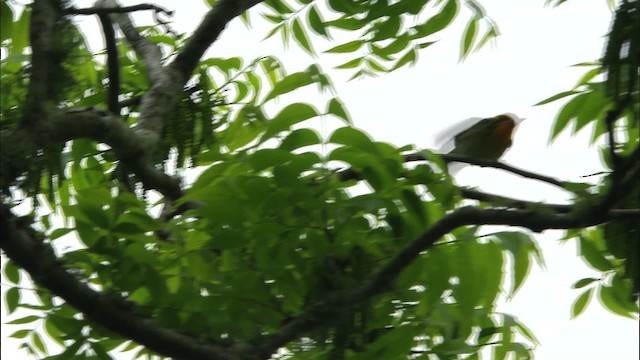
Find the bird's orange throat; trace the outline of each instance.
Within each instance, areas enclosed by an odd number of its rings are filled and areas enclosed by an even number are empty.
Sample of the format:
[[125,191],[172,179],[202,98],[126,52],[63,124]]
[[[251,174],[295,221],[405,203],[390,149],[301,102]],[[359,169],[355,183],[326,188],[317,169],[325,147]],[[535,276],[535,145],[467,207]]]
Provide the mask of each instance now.
[[493,140],[502,144],[506,147],[508,147],[513,143],[511,138],[515,125],[514,121],[510,119],[499,122],[495,127],[492,132]]

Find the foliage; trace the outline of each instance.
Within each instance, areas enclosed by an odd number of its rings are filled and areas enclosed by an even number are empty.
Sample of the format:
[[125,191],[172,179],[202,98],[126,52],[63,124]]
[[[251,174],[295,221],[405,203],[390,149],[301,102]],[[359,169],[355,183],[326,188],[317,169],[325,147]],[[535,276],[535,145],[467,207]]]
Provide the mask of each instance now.
[[[465,191],[453,184],[439,155],[423,152],[428,161],[409,167],[405,156],[414,149],[376,141],[352,125],[344,103],[333,95],[331,81],[317,64],[289,74],[278,59],[265,55],[247,63],[243,58],[197,58],[174,94],[169,87],[153,88],[162,82],[135,41],[118,39],[122,114],[105,114],[111,76],[97,54],[92,54],[71,18],[74,8],[54,20],[50,40],[63,50],[54,61],[61,70],[43,82],[52,88],[42,99],[29,90],[38,86],[28,37],[30,23],[46,19],[39,4],[28,5],[19,13],[2,0],[2,46],[8,53],[2,61],[2,246],[9,258],[2,273],[13,286],[4,293],[9,314],[24,308],[33,313],[9,322],[20,328],[9,336],[24,340],[23,348],[34,357],[46,356],[45,335],[65,350],[48,358],[110,357],[117,351],[137,351],[136,357],[159,355],[176,357],[183,350],[201,351],[208,346],[223,358],[267,358],[279,350],[285,358],[392,359],[421,356],[440,359],[477,358],[488,348],[494,358],[531,358],[537,339],[515,316],[495,311],[500,295],[513,296],[525,281],[533,261],[543,261],[534,239],[526,232],[483,233],[482,224],[520,225],[535,229],[551,228],[544,220],[573,215],[512,205],[510,201],[467,206]],[[325,51],[353,57],[337,68],[354,71],[353,77],[386,73],[416,62],[418,51],[434,43],[434,35],[448,27],[456,17],[462,1],[300,1],[266,0],[260,14],[274,25],[267,37],[280,33],[284,43],[292,39],[308,53],[315,54],[311,33],[331,40],[330,31],[345,31],[355,38]],[[629,231],[638,231],[637,223],[626,219],[607,222],[606,215],[589,213],[593,198],[586,195],[576,201],[575,212],[604,217],[596,223],[567,222],[568,238],[579,238],[582,259],[603,273],[602,279],[580,279],[574,287],[588,289],[578,298],[571,312],[581,314],[595,290],[605,307],[622,316],[637,315],[638,273],[637,243],[621,241]],[[637,81],[611,87],[611,73],[625,79],[620,63],[607,56],[571,90],[541,103],[577,94],[558,115],[552,138],[574,121],[576,131],[620,108],[625,137],[614,151],[620,158],[636,161],[638,125],[636,109],[615,94],[638,95]],[[140,35],[161,51],[159,61],[167,72],[196,46],[186,34],[172,36],[163,24],[136,28]],[[461,60],[499,33],[477,1],[466,1],[471,14],[461,41]],[[277,103],[277,98],[314,84],[324,96],[320,103]],[[45,132],[47,124],[81,115],[94,122]],[[622,194],[617,209],[637,209],[637,187]],[[37,303],[25,302],[24,269],[34,278]],[[155,117],[158,127],[148,126],[150,109],[173,101],[167,112]],[[318,124],[331,118],[343,124],[329,135],[317,132]],[[134,172],[137,189],[127,191],[118,166]],[[195,175],[195,179],[177,188],[166,173]],[[41,256],[37,263],[16,245],[30,241]],[[212,14],[225,18],[230,1],[211,2]],[[50,104],[42,113],[44,126],[25,103]],[[605,194],[623,181],[588,190]],[[19,205],[32,201],[27,216],[17,216]],[[609,73],[608,80],[593,83],[604,67]],[[71,273],[72,290],[57,280]],[[160,127],[155,144],[143,136]],[[597,124],[594,141],[610,129]],[[102,317],[100,313],[123,316],[121,323]],[[61,246],[69,237],[78,239],[72,249]],[[173,348],[159,340],[175,341],[182,348]],[[619,168],[605,151],[613,173]],[[239,16],[250,25],[246,7]],[[478,41],[481,23],[487,28]],[[171,79],[181,79],[177,70]]]
[[[610,142],[601,148],[602,161],[611,172],[633,160],[640,141],[640,85],[637,74],[640,67],[640,39],[636,33],[640,26],[639,3],[630,1],[623,1],[617,10],[602,61],[574,65],[590,67],[572,90],[560,93],[538,103],[542,105],[569,96],[574,96],[562,108],[558,114],[551,135],[553,141],[570,123],[574,123],[573,134],[589,125],[593,127],[592,144],[603,136],[613,134],[613,140],[619,139],[612,157]],[[574,288],[582,288],[596,283],[599,297],[605,307],[618,315],[631,317],[638,312],[636,303],[640,290],[640,260],[638,256],[640,248],[640,225],[635,220],[618,220],[609,222],[601,228],[567,232],[566,239],[578,237],[580,246],[580,255],[589,266],[603,273],[600,279],[581,279],[574,284]],[[639,187],[636,181],[620,201],[620,207],[630,209],[640,207]],[[586,307],[595,287],[590,287],[577,298],[572,310],[572,316],[578,316]],[[621,118],[615,126],[609,114],[617,112]],[[604,183],[603,188],[615,187],[615,183]]]
[[[349,2],[330,0],[324,4],[316,1],[298,0],[298,5],[280,0],[270,0],[264,2],[269,11],[262,13],[262,17],[275,25],[265,38],[280,34],[285,45],[292,39],[303,49],[310,54],[316,54],[309,36],[310,32],[331,41],[331,31],[349,31],[354,39],[332,47],[324,52],[338,54],[352,54],[353,58],[338,66],[337,69],[354,69],[353,78],[387,73],[416,63],[419,51],[435,43],[433,36],[448,27],[457,16],[463,1],[453,0],[432,2],[424,0],[378,1]],[[476,1],[465,1],[464,5],[472,12],[464,34],[461,49],[461,59],[483,47],[488,41],[499,35],[498,26],[489,18],[481,5]],[[324,21],[321,8],[326,7],[330,8],[333,19]],[[482,23],[486,29],[481,39],[477,40],[478,30]]]

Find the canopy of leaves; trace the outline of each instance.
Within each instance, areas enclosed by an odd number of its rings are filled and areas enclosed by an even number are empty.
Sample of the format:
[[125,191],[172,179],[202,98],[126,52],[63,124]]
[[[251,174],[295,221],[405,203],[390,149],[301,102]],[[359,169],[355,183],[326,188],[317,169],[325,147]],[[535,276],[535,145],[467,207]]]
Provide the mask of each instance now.
[[[605,306],[619,315],[632,316],[638,312],[638,243],[624,240],[639,227],[627,214],[637,215],[638,188],[628,178],[638,175],[638,108],[637,55],[638,12],[625,0],[619,8],[605,56],[570,92],[559,94],[541,103],[577,94],[559,113],[552,137],[574,122],[576,131],[595,121],[595,138],[615,132],[617,141],[602,151],[612,173],[598,188],[585,188],[585,184],[558,183],[576,194],[576,203],[568,207],[529,203],[456,188],[440,155],[377,141],[353,126],[343,101],[333,95],[330,78],[316,64],[290,74],[278,59],[268,55],[254,59],[202,57],[228,21],[238,16],[249,24],[249,9],[259,1],[213,1],[211,10],[193,35],[171,33],[164,24],[134,27],[128,16],[98,9],[76,9],[58,1],[39,1],[20,9],[3,0],[1,39],[6,55],[2,60],[1,124],[2,138],[2,249],[9,258],[2,273],[13,286],[4,293],[8,311],[31,310],[31,314],[11,321],[20,328],[9,336],[24,340],[23,348],[36,358],[48,354],[44,335],[64,349],[49,358],[110,358],[116,350],[179,358],[260,359],[279,353],[281,357],[326,359],[479,358],[483,349],[491,349],[492,358],[530,358],[537,339],[516,317],[495,311],[499,295],[513,296],[523,283],[534,261],[543,261],[535,241],[525,232],[484,233],[479,227],[486,224],[522,226],[537,231],[549,228],[570,229],[566,238],[579,238],[582,259],[603,273],[602,279],[581,279],[574,287],[588,289],[577,298],[572,314],[582,313],[595,289]],[[331,39],[331,31],[346,31],[353,39],[324,51],[350,57],[340,68],[353,72],[353,77],[386,73],[416,62],[419,51],[428,47],[456,19],[463,1],[300,1],[266,0],[259,7],[260,14],[274,25],[267,37],[278,34],[314,55],[312,35]],[[118,82],[99,54],[92,53],[72,18],[84,14],[110,14],[124,36],[106,54],[120,69]],[[461,60],[499,33],[478,2],[465,1],[471,15],[461,40]],[[274,99],[314,84],[324,96],[321,105],[302,102],[279,104]],[[318,131],[318,123],[331,117],[343,125],[328,135]],[[26,271],[34,281],[36,302],[20,287]],[[118,110],[105,110],[116,82]],[[78,239],[70,249],[61,245],[70,238]],[[604,69],[608,79],[594,83]],[[103,7],[118,7],[115,2],[103,1]],[[164,9],[149,7],[158,16]]]

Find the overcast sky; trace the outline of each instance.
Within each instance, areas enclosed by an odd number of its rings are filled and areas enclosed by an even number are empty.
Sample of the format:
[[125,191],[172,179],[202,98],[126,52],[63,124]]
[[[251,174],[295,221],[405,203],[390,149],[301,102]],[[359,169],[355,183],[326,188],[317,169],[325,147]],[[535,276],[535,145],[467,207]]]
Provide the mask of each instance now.
[[[421,148],[432,147],[435,134],[453,123],[471,117],[491,116],[506,112],[513,112],[528,119],[519,126],[512,148],[503,159],[510,164],[564,180],[585,181],[579,177],[601,170],[596,147],[588,147],[590,128],[575,136],[565,134],[552,144],[547,145],[551,124],[562,102],[534,108],[532,104],[573,86],[585,69],[568,67],[573,64],[596,60],[601,56],[611,15],[604,0],[571,0],[558,8],[544,7],[544,0],[499,1],[481,0],[487,12],[497,23],[502,33],[495,45],[470,56],[464,63],[458,63],[460,35],[465,25],[468,14],[464,8],[454,26],[433,37],[442,41],[421,52],[418,64],[378,78],[346,82],[352,73],[330,68],[349,59],[325,54],[314,60],[293,45],[285,52],[278,38],[260,41],[268,29],[263,22],[255,22],[252,30],[248,30],[238,21],[233,22],[209,52],[211,57],[240,56],[250,60],[262,55],[275,55],[283,61],[290,73],[304,69],[312,62],[319,62],[331,76],[357,127],[366,130],[374,139],[398,145],[413,144]],[[635,360],[639,358],[637,321],[621,318],[606,311],[595,300],[579,319],[570,320],[570,306],[580,292],[569,287],[578,279],[599,275],[577,259],[574,241],[560,246],[561,231],[548,231],[536,236],[544,252],[547,270],[535,268],[524,286],[512,301],[501,304],[498,310],[514,314],[530,328],[542,343],[535,352],[537,360],[592,360]],[[456,177],[460,184],[476,186],[485,191],[532,201],[567,202],[570,195],[547,185],[513,176],[496,170],[466,168]],[[205,12],[204,1],[165,1],[155,2],[176,11],[174,28],[188,32]],[[16,341],[3,338],[2,358],[21,359],[24,355],[15,355]],[[90,40],[99,44],[101,40],[93,19],[84,18],[83,23],[89,30]],[[316,88],[293,97],[294,101],[311,101]],[[338,45],[314,39],[316,51]],[[3,336],[18,328],[2,325]],[[89,6],[91,1],[77,1],[79,6]],[[325,99],[318,103],[318,108],[324,109]],[[138,2],[122,1],[127,5]],[[3,321],[6,308],[2,307]],[[259,19],[254,10],[253,19]]]

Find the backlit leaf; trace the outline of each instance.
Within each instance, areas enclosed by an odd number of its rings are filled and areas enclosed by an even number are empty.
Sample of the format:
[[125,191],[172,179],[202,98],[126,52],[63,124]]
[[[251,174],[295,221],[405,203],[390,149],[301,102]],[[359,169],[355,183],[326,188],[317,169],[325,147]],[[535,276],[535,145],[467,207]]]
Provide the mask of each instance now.
[[591,298],[591,293],[592,295],[593,288],[589,288],[580,295],[578,297],[574,302],[571,309],[571,317],[574,318],[578,317],[579,315],[583,313]]

